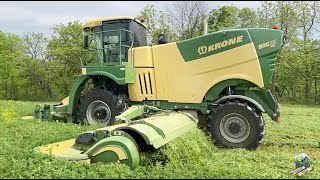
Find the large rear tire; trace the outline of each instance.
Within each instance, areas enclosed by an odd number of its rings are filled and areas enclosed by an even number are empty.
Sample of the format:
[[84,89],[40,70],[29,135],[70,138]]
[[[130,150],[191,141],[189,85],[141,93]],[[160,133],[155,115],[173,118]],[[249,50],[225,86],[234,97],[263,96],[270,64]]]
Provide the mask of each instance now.
[[95,88],[88,92],[85,96],[80,99],[77,110],[78,118],[80,123],[88,124],[92,125],[93,124],[104,124],[108,126],[110,125],[114,125],[115,121],[115,116],[119,115],[129,107],[129,101],[127,97],[123,94],[119,94],[117,95],[111,91],[109,91],[104,88]]
[[223,104],[219,104],[212,112],[209,117],[209,129],[211,136],[215,143],[218,147],[233,148],[244,148],[254,150],[263,142],[265,131],[265,125],[263,117],[261,113],[256,111],[255,108],[251,107],[246,103],[242,103],[238,101],[228,101]]

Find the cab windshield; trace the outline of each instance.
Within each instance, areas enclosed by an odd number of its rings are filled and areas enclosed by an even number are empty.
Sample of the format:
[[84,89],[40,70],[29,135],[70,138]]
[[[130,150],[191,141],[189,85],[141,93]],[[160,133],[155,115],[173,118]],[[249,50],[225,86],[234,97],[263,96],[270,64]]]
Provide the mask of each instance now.
[[146,32],[146,28],[141,25],[133,20],[128,19],[126,20],[115,20],[103,22],[101,26],[94,27],[91,32],[87,32],[89,40],[89,50],[94,50],[96,56],[94,64],[119,65],[125,65],[128,61],[128,49],[134,47],[147,46]]
[[104,63],[111,64],[115,65],[120,64],[122,65],[128,62],[128,49],[132,47],[134,38],[133,33],[127,30],[127,24],[125,20],[119,21],[113,21],[103,22],[103,25],[93,28],[92,32],[88,34],[89,38],[89,50],[96,50],[96,59],[94,63]]

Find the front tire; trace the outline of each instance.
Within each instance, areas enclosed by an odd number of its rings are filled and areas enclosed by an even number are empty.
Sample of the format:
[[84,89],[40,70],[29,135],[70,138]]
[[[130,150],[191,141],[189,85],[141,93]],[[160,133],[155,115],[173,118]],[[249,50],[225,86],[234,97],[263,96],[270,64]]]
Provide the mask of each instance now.
[[81,123],[93,125],[94,124],[103,124],[107,126],[114,125],[115,121],[115,116],[119,115],[129,107],[129,100],[125,95],[121,94],[117,95],[111,91],[109,91],[104,88],[96,88],[88,92],[85,96],[81,98],[77,108],[78,119]]
[[241,103],[238,101],[228,101],[223,104],[219,104],[212,112],[209,117],[209,123],[211,137],[215,142],[218,147],[235,148],[244,148],[252,150],[256,149],[263,141],[263,139],[265,132],[265,124],[261,112],[256,112],[255,108],[251,107],[246,103]]

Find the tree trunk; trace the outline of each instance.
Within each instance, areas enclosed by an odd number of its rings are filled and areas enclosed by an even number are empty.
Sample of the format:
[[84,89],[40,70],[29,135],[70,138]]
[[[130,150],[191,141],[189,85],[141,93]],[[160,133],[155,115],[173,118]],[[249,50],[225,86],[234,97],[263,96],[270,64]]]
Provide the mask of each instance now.
[[48,85],[47,83],[46,88],[47,92],[51,100],[52,96],[52,90],[49,83]]
[[310,92],[309,85],[309,80],[307,77],[305,80],[305,103],[308,104],[309,102],[309,96]]
[[317,104],[317,80],[315,77],[314,82],[315,92],[314,103]]
[[38,94],[38,90],[39,86],[35,88],[34,92],[34,96],[32,97],[39,97]]
[[309,74],[309,69],[307,64],[305,67],[305,103],[308,104],[309,104],[310,86],[310,80],[308,76]]
[[296,99],[296,91],[294,87],[294,86],[293,84],[291,88],[292,94],[292,101],[296,101],[297,97]]
[[[29,98],[29,89],[30,87],[33,87],[31,85],[27,84],[27,87],[25,88],[25,97],[26,97],[26,100],[30,100],[30,98]],[[28,87],[29,87],[29,88]]]

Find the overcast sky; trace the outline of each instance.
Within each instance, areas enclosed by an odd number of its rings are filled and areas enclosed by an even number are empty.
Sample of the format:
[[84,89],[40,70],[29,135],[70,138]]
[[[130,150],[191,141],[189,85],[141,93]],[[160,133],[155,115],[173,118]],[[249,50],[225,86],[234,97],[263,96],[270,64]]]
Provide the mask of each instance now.
[[[113,16],[137,16],[142,9],[148,5],[154,5],[159,10],[164,10],[170,3],[170,1],[0,1],[0,31],[15,33],[21,35],[25,32],[43,32],[46,36],[50,36],[52,32],[51,28],[56,24],[79,20],[83,22],[90,19],[95,18]],[[259,1],[207,1],[209,10],[225,5],[234,5],[241,8],[243,7],[258,8],[262,2]]]

